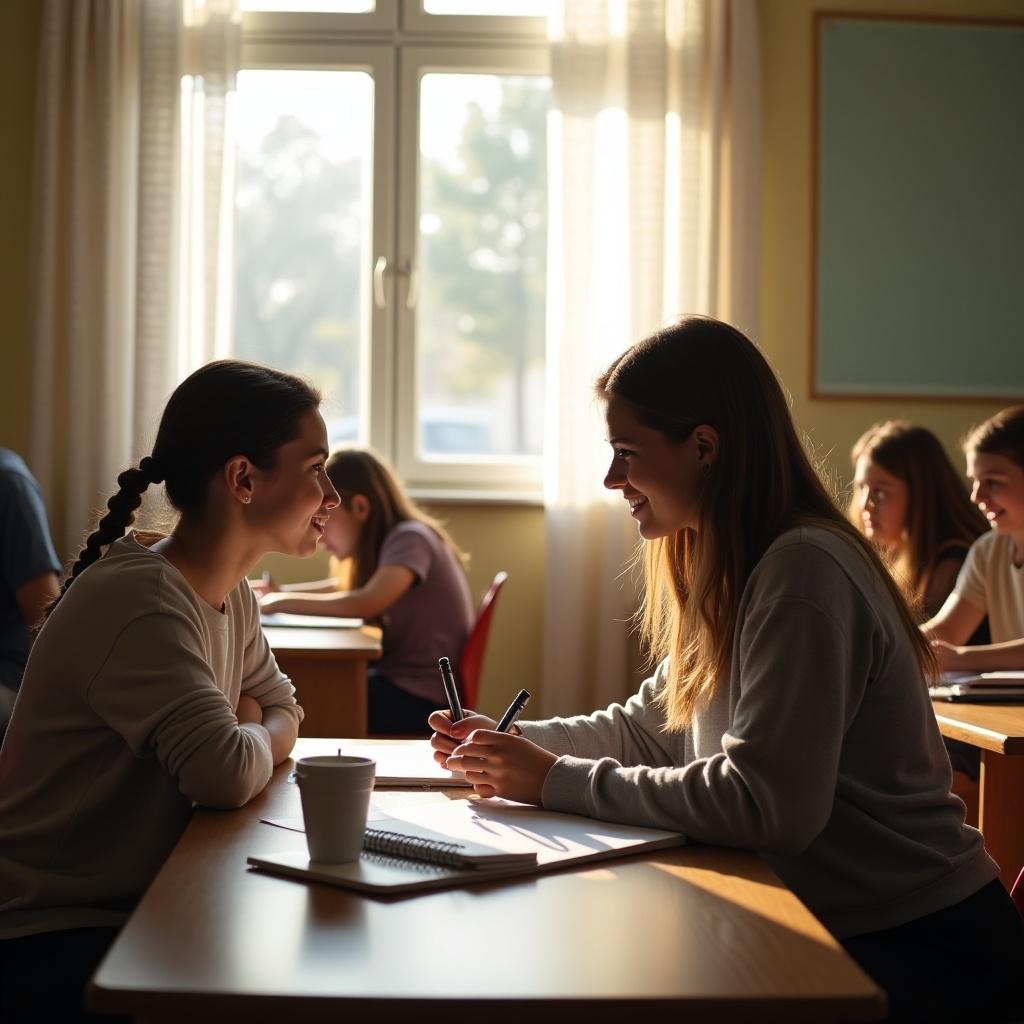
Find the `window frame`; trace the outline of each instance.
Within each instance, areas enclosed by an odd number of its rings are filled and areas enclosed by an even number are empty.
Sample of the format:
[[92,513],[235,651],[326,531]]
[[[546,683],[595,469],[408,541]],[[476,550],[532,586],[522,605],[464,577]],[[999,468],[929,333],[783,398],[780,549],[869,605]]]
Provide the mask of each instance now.
[[[535,47],[469,48],[409,45],[401,52],[399,74],[399,195],[398,250],[400,266],[409,265],[418,272],[419,116],[419,86],[423,75],[435,73],[518,75],[548,75],[549,63],[548,52]],[[396,470],[414,486],[436,483],[449,487],[501,488],[513,493],[539,489],[541,482],[541,456],[489,456],[484,460],[475,456],[451,456],[425,459],[418,452],[417,368],[419,363],[415,333],[416,310],[403,301],[397,303],[395,454]],[[409,281],[406,277],[397,299],[408,295]]]
[[[494,16],[426,15],[422,0],[377,0],[377,10],[367,14],[242,12],[241,70],[318,70],[367,71],[374,81],[371,260],[364,277],[363,302],[370,313],[360,352],[360,437],[390,460],[414,496],[450,499],[534,501],[543,492],[542,456],[450,456],[422,460],[417,453],[415,309],[407,308],[409,276],[400,269],[415,264],[418,236],[419,80],[425,73],[550,74],[545,19]],[[375,300],[374,267],[386,260],[383,308]]]

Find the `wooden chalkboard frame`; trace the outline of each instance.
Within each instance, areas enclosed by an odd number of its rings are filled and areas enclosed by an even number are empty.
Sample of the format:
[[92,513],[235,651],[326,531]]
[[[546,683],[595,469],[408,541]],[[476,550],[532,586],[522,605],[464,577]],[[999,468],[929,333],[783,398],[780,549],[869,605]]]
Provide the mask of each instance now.
[[[812,399],[893,401],[991,402],[997,404],[1013,404],[1021,401],[1022,391],[999,394],[986,389],[965,390],[961,393],[910,391],[901,391],[899,384],[888,390],[883,387],[866,391],[857,387],[831,384],[824,389],[819,385],[820,345],[821,340],[818,336],[819,244],[819,228],[822,218],[820,188],[823,34],[828,24],[836,22],[880,22],[937,24],[947,26],[1024,29],[1024,20],[1016,19],[864,12],[865,11],[822,10],[813,12],[813,83],[811,93],[811,134],[810,237],[811,272],[808,330],[808,394]],[[1024,360],[1024,340],[1020,357]]]

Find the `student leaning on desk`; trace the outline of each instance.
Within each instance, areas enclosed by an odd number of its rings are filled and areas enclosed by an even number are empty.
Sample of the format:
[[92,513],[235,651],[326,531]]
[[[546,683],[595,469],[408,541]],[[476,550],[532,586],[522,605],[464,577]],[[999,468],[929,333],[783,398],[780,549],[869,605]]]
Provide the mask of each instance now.
[[466,772],[479,791],[598,818],[680,830],[696,841],[756,850],[890,995],[891,1020],[1001,1020],[1021,1017],[1022,925],[977,831],[965,825],[963,803],[949,792],[951,772],[922,677],[935,671],[934,659],[892,579],[869,544],[844,517],[819,480],[799,441],[781,387],[761,354],[739,331],[714,320],[692,316],[630,348],[599,379],[613,454],[604,485],[621,492],[645,542],[646,593],[640,619],[658,669],[627,702],[587,716],[520,723],[521,735],[494,732],[492,720],[472,715],[453,725],[448,711],[431,715],[437,760]]
[[333,451],[326,464],[326,474],[339,495],[340,506],[327,521],[323,544],[338,560],[350,560],[350,587],[342,591],[334,579],[276,588],[271,580],[253,584],[265,611],[364,618],[379,621],[383,628],[383,655],[369,670],[367,720],[370,734],[428,735],[427,717],[443,698],[436,666],[439,651],[462,651],[473,627],[473,610],[464,565],[468,560],[441,524],[414,503],[386,462],[369,449],[346,447]]
[[[922,627],[933,642],[941,666],[950,671],[986,671],[1024,668],[1024,405],[1003,410],[974,429],[964,441],[968,475],[973,481],[971,498],[987,518],[990,529],[972,545],[954,588],[938,613]],[[963,646],[987,614],[992,644]]]
[[[194,803],[226,809],[241,806],[266,786],[274,768],[292,751],[302,714],[261,633],[258,603],[244,576],[269,551],[311,556],[338,497],[323,472],[328,442],[316,392],[297,378],[252,364],[221,360],[199,369],[177,388],[166,406],[151,457],[121,474],[108,511],[88,540],[35,642],[0,759],[0,1020],[78,1020],[85,981],[186,827]],[[158,538],[125,532],[148,486],[162,482],[180,517],[170,536]]]

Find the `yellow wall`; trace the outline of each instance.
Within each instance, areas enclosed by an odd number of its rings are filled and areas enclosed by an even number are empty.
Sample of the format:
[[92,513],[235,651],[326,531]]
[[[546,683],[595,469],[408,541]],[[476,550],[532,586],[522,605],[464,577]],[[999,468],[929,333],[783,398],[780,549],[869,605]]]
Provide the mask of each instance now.
[[3,331],[0,337],[0,444],[24,453],[28,442],[28,401],[30,364],[29,329],[29,243],[37,62],[42,8],[39,0],[9,0],[0,5],[0,134],[3,141],[3,159],[0,163],[0,291]]
[[845,484],[852,476],[848,455],[853,442],[872,422],[892,418],[909,418],[935,431],[961,466],[957,442],[967,426],[991,415],[1000,407],[987,402],[949,402],[809,399],[808,376],[811,234],[812,16],[818,10],[1024,19],[1024,0],[902,0],[898,3],[875,0],[843,0],[831,5],[811,0],[760,0],[764,106],[762,315],[759,342],[793,396],[794,415],[833,474]]

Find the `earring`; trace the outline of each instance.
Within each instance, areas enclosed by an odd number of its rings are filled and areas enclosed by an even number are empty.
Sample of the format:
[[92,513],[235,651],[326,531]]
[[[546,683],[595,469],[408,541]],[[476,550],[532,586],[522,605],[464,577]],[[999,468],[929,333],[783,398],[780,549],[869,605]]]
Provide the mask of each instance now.
[[251,495],[245,495],[242,499],[244,504],[249,504],[251,499]]

